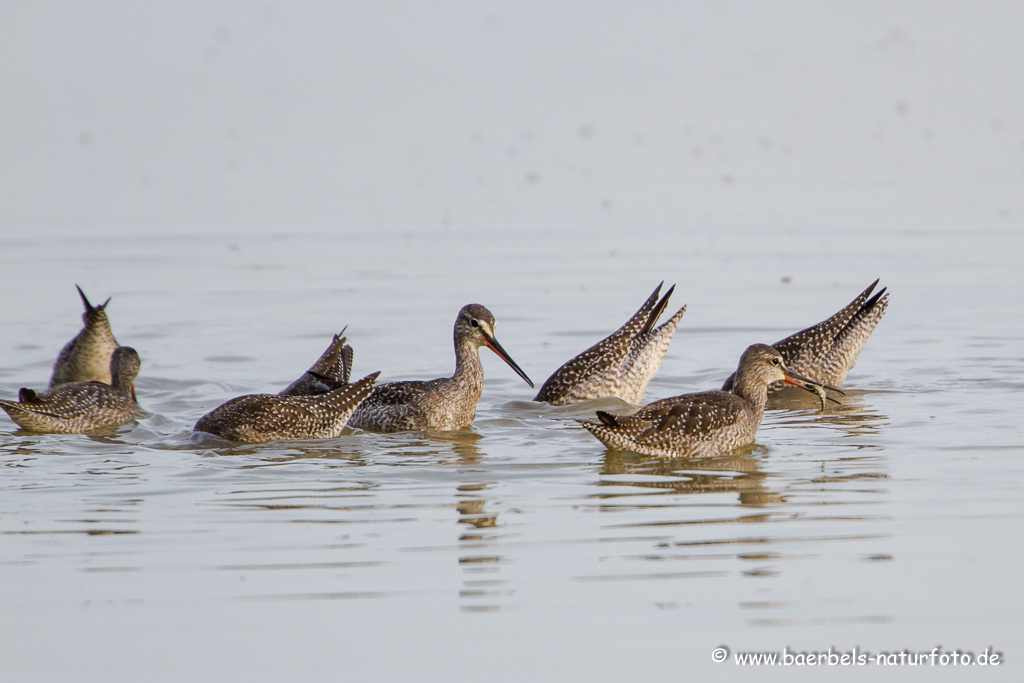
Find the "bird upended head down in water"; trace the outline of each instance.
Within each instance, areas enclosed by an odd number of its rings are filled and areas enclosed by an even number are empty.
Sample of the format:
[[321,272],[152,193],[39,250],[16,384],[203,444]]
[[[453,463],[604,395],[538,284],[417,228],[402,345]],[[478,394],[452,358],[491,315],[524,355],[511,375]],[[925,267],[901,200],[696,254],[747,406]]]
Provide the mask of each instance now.
[[210,433],[228,440],[247,443],[261,443],[274,440],[331,438],[342,434],[353,411],[372,392],[374,383],[379,373],[374,373],[354,383],[349,383],[353,352],[343,336],[344,330],[333,338],[328,348],[303,375],[278,394],[254,394],[237,397],[221,405],[200,419],[194,427],[195,431]]
[[278,394],[282,396],[307,396],[327,393],[333,390],[350,383],[350,379],[354,353],[352,347],[347,344],[347,340],[343,335],[347,327],[334,336],[330,345],[312,366],[300,377]]
[[109,367],[112,383],[93,381],[63,383],[42,394],[23,387],[19,392],[19,402],[0,400],[0,407],[8,413],[13,421],[26,430],[47,433],[89,433],[109,431],[134,420],[138,410],[134,387],[134,382],[141,365],[138,353],[132,347],[117,347],[110,358]]
[[656,374],[686,309],[685,305],[660,327],[654,327],[666,308],[674,287],[673,285],[659,301],[658,297],[662,282],[633,316],[614,333],[562,365],[544,384],[534,400],[557,405],[567,405],[595,398],[617,397],[634,404],[641,401],[651,380]]
[[779,380],[815,392],[821,385],[788,369],[780,353],[772,347],[757,343],[745,350],[740,360],[732,390],[699,392],[664,399],[648,404],[632,415],[616,416],[603,411],[597,411],[598,422],[582,421],[582,425],[608,448],[631,451],[650,456],[692,458],[723,455],[753,442],[764,413],[769,385]]
[[332,438],[341,434],[346,426],[353,411],[373,391],[373,384],[379,373],[373,373],[352,384],[344,385],[326,393],[307,395],[254,394],[237,397],[221,405],[198,420],[193,430],[214,434],[227,440],[248,443],[258,443],[286,439],[313,439]]
[[474,420],[477,403],[482,392],[483,372],[478,350],[485,345],[503,360],[533,388],[533,383],[502,347],[494,336],[495,320],[490,311],[480,304],[468,304],[459,311],[454,327],[456,369],[453,377],[422,381],[401,381],[378,385],[371,396],[358,407],[349,422],[350,426],[368,430],[389,432],[409,430],[438,431],[451,431],[470,426]]
[[64,383],[94,381],[111,384],[111,356],[119,345],[113,335],[105,310],[111,298],[97,306],[92,306],[81,288],[75,285],[85,307],[83,317],[84,328],[62,348],[55,362],[50,382],[51,388]]
[[[885,313],[889,302],[889,296],[885,287],[871,297],[872,292],[878,283],[877,279],[851,302],[828,319],[794,334],[772,345],[782,356],[788,368],[803,375],[820,384],[842,387],[848,373],[854,366],[864,345]],[[735,373],[725,381],[722,389],[726,391],[731,390]],[[776,382],[768,389],[773,392],[782,388],[782,383]]]

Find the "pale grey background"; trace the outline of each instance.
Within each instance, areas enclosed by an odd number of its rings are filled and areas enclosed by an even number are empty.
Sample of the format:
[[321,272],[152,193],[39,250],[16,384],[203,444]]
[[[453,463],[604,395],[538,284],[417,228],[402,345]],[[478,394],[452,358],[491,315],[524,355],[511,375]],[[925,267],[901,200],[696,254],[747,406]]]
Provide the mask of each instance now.
[[175,230],[186,224],[301,230],[305,226],[506,228],[524,224],[816,227],[1006,228],[1024,218],[1024,6],[1017,2],[426,2],[7,2],[0,4],[0,230],[80,224]]

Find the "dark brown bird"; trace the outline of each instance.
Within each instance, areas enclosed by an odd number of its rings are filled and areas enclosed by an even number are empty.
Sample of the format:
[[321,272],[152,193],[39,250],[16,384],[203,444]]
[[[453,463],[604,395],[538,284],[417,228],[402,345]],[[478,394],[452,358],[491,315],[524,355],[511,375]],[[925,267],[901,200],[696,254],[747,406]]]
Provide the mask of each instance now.
[[98,306],[92,306],[81,288],[75,285],[85,307],[83,318],[84,328],[62,348],[54,365],[50,383],[51,388],[64,383],[95,381],[111,384],[111,357],[114,351],[119,345],[112,332],[105,310],[111,299]]
[[47,433],[88,433],[109,431],[135,420],[138,408],[135,398],[134,381],[140,368],[140,360],[137,352],[131,347],[117,347],[110,358],[108,371],[113,383],[94,381],[63,383],[46,392],[39,393],[27,388],[19,389],[19,402],[0,400],[0,405],[19,426],[26,430]]
[[659,300],[658,295],[664,283],[661,283],[633,316],[614,333],[570,360],[553,373],[544,384],[534,400],[559,405],[567,405],[600,397],[617,397],[634,404],[640,403],[651,380],[657,373],[686,308],[682,308],[660,327],[654,327],[666,308],[674,286]]
[[[848,373],[854,366],[864,345],[885,313],[889,298],[885,287],[873,296],[870,295],[880,281],[876,280],[849,304],[831,317],[815,325],[790,336],[772,345],[782,356],[788,368],[805,376],[818,383],[841,387]],[[731,390],[735,373],[725,381],[723,391]],[[783,386],[780,381],[769,387],[769,391],[776,391]]]
[[228,401],[201,418],[195,425],[194,430],[214,434],[228,440],[249,443],[257,443],[285,439],[318,439],[335,437],[341,434],[357,406],[371,394],[378,373],[374,373],[352,384],[347,384],[326,393],[311,395],[285,395],[257,394],[241,396]]
[[707,391],[676,396],[651,403],[632,415],[616,416],[603,411],[597,411],[598,422],[580,423],[608,448],[631,451],[651,456],[686,458],[712,457],[726,454],[753,441],[764,414],[769,384],[776,381],[786,382],[813,392],[821,385],[788,369],[780,353],[771,346],[756,344],[749,347],[741,357],[732,391]]

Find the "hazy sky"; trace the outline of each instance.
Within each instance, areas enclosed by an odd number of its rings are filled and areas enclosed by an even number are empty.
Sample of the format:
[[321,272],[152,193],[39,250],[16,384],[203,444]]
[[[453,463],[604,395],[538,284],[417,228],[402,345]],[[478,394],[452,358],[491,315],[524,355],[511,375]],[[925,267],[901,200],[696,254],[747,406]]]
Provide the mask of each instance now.
[[1024,222],[1024,5],[1018,2],[488,2],[0,2],[0,229],[8,234],[35,226],[218,224],[392,226],[468,226],[607,223],[641,225],[948,228],[1011,228]]

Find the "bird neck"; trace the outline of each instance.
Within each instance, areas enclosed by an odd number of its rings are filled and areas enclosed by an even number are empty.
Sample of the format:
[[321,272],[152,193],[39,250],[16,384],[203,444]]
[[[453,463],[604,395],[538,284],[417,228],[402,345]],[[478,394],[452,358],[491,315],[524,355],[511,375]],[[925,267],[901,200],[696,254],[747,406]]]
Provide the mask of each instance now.
[[474,344],[468,341],[456,342],[456,369],[452,379],[457,383],[464,383],[482,387],[483,379],[483,370],[479,355],[479,348]]
[[121,367],[116,363],[111,366],[111,386],[131,396],[133,395],[133,377],[128,373],[123,372]]
[[753,406],[759,418],[763,416],[767,402],[768,386],[762,382],[752,381],[750,377],[742,373],[738,372],[733,383],[732,393],[743,399]]

